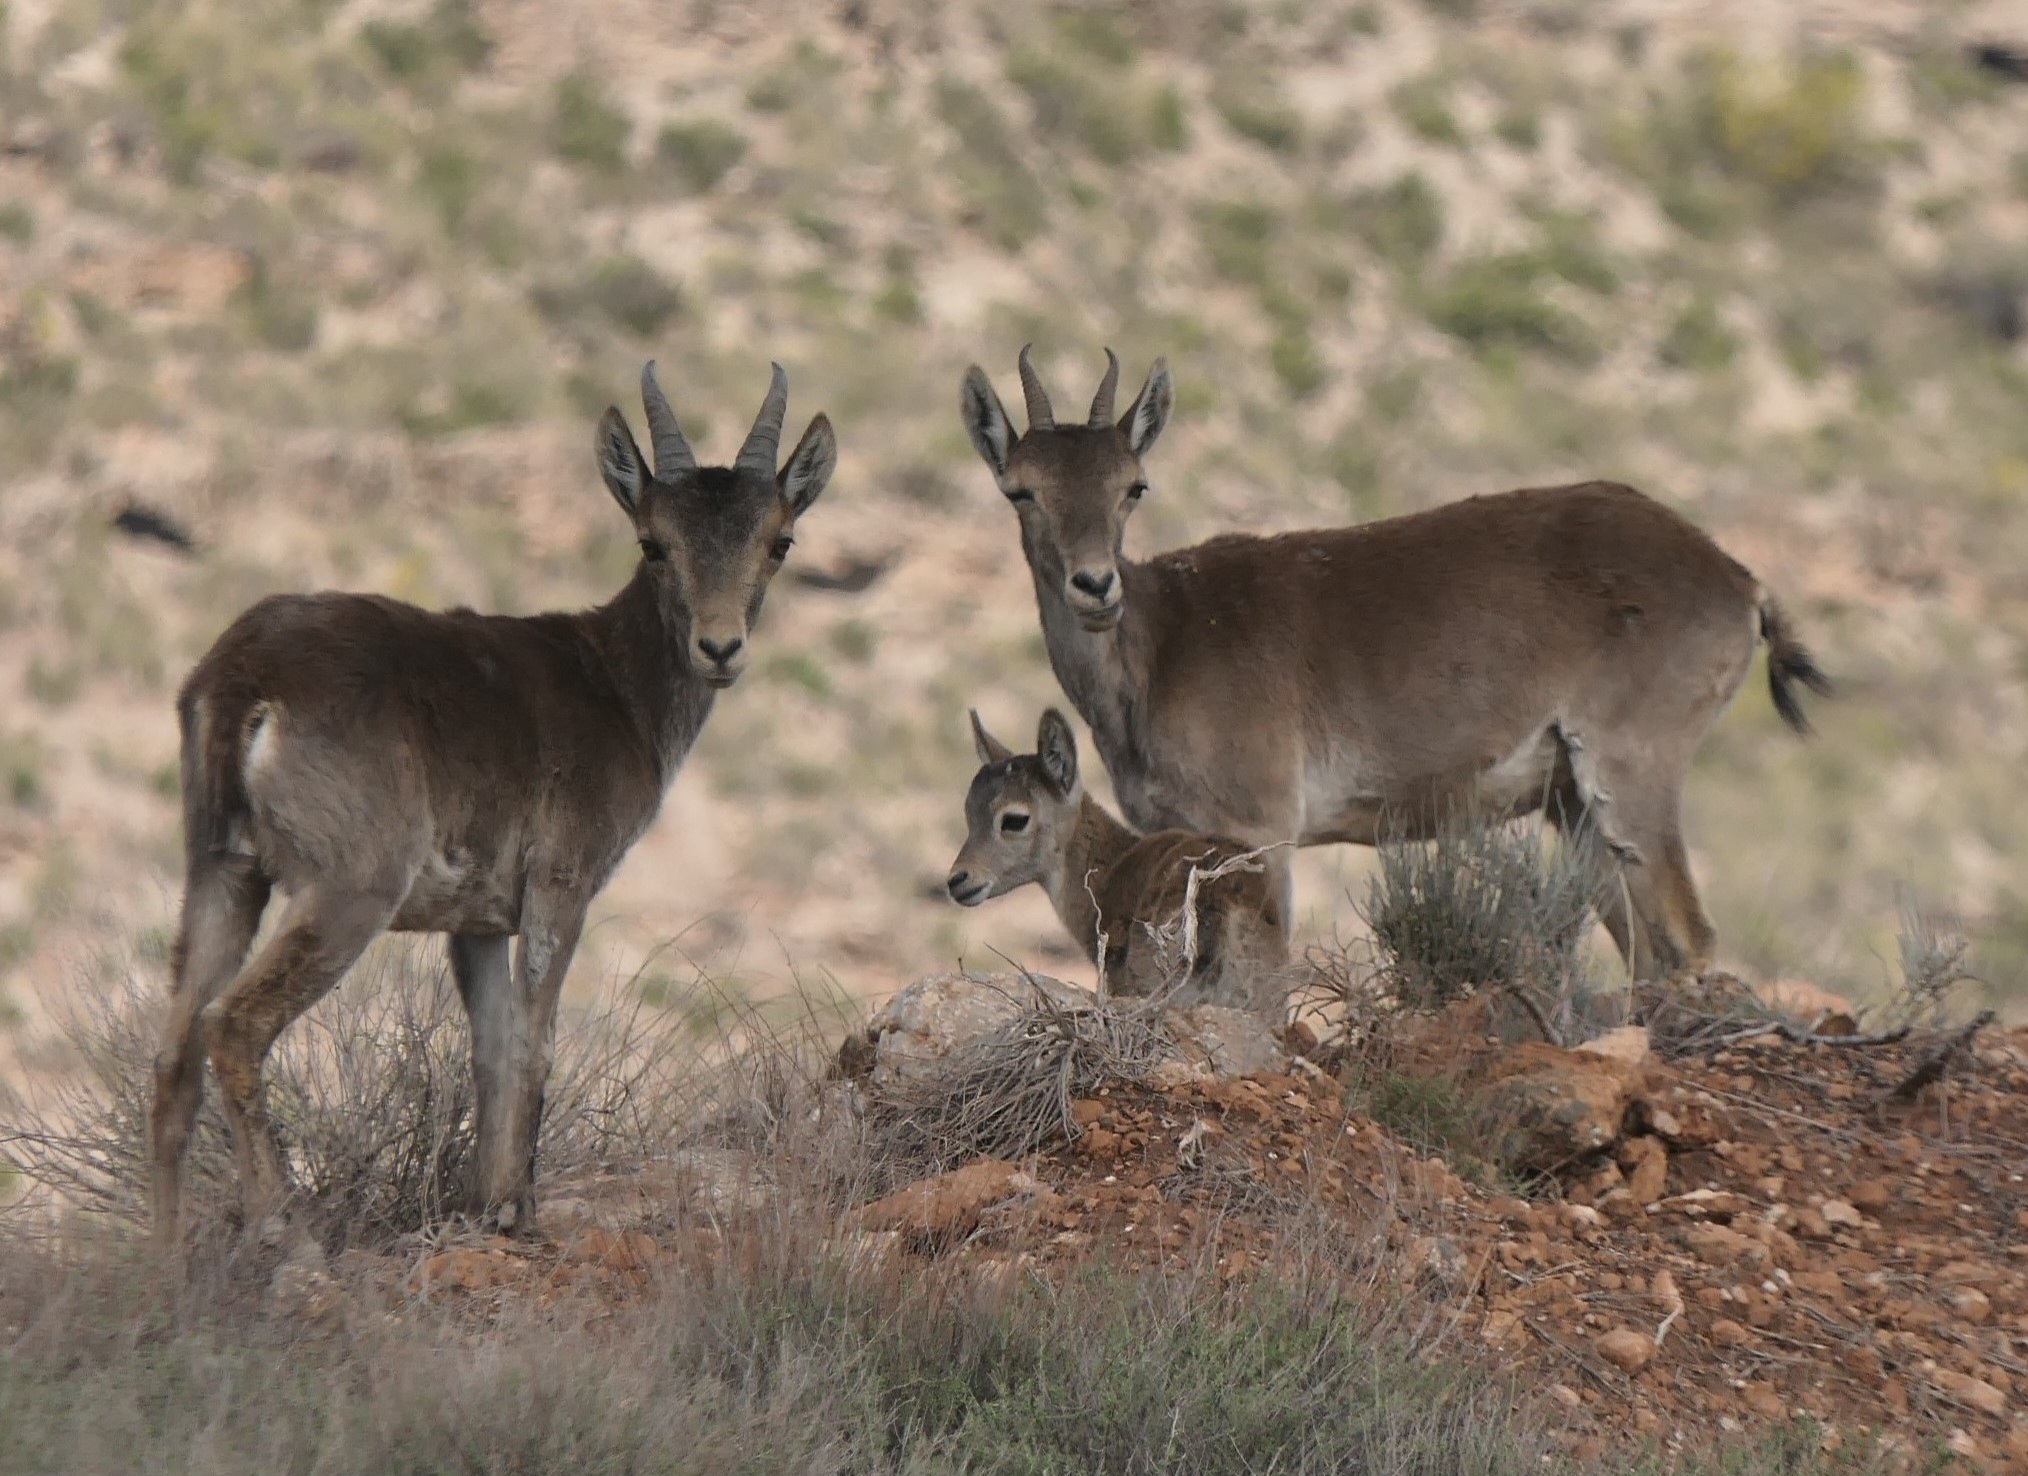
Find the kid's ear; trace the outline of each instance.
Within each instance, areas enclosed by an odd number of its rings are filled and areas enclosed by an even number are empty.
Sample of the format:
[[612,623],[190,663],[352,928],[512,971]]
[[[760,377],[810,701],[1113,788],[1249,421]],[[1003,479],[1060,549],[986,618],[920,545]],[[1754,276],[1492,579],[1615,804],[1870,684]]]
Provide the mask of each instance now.
[[976,754],[982,764],[996,763],[1014,757],[1011,751],[985,729],[977,712],[974,708],[969,714]]
[[1043,715],[1038,730],[1037,751],[1045,772],[1063,797],[1069,798],[1077,794],[1079,787],[1077,748],[1074,734],[1067,720],[1059,710],[1051,708]]

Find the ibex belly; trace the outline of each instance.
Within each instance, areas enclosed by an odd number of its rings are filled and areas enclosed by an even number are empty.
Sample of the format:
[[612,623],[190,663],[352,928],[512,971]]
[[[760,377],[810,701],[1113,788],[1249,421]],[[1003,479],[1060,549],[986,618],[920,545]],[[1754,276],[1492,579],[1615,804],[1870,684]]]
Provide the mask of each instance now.
[[1375,756],[1346,748],[1305,772],[1302,844],[1348,843],[1372,845],[1386,839],[1426,838],[1449,819],[1466,812],[1501,817],[1525,815],[1541,807],[1548,796],[1561,749],[1556,721],[1545,720],[1510,747],[1488,757],[1449,753]]

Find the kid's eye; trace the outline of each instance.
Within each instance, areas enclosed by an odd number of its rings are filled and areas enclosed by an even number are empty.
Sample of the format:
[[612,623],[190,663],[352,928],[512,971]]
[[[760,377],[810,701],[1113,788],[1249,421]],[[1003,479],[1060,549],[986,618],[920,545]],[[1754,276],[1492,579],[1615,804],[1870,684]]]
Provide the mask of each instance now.
[[1024,813],[1010,812],[1001,818],[1000,827],[1003,832],[1010,833],[1019,833],[1026,830],[1030,822],[1030,817]]
[[777,561],[785,559],[793,544],[793,538],[787,535],[782,535],[775,540],[771,548],[771,558]]
[[658,542],[644,539],[640,541],[639,545],[643,558],[650,562],[661,562],[667,559],[667,549]]

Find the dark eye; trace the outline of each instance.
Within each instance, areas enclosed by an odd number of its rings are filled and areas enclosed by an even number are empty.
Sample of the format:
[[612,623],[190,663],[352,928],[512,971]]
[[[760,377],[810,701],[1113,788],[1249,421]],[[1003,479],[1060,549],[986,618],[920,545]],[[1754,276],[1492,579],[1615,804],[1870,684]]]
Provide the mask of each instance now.
[[1018,504],[1033,503],[1035,499],[1033,491],[1023,488],[1016,488],[1006,494],[1009,501]]
[[664,546],[654,540],[642,539],[639,545],[643,558],[650,562],[663,562],[668,558],[667,550]]
[[771,547],[770,557],[777,562],[784,560],[787,556],[794,542],[791,536],[785,534],[776,538]]
[[1148,490],[1148,484],[1144,481],[1136,481],[1127,489],[1127,497],[1129,501],[1138,501]]
[[1030,817],[1026,814],[1015,812],[1011,812],[1002,816],[1000,823],[1001,831],[1008,833],[1019,833],[1026,830],[1030,822]]

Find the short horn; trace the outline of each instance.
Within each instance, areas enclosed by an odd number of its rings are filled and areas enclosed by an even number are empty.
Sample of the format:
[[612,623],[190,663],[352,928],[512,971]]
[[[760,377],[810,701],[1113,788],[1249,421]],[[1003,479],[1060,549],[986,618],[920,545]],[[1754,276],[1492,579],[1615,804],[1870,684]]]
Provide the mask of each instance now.
[[1114,416],[1114,404],[1120,369],[1119,359],[1109,347],[1105,351],[1108,361],[1108,368],[1093,399],[1088,423],[1091,428],[1105,428],[1111,426]]
[[1019,374],[1023,390],[1030,430],[1054,428],[1053,412],[1048,395],[1032,363],[1031,356],[1032,344],[1023,346],[1018,358]]
[[666,480],[677,473],[695,470],[697,463],[670,405],[657,380],[654,361],[650,360],[642,371],[641,390],[651,440],[656,478]]
[[737,469],[761,471],[771,477],[776,474],[779,451],[779,440],[787,406],[788,386],[785,372],[778,363],[773,365],[770,389],[736,460]]

